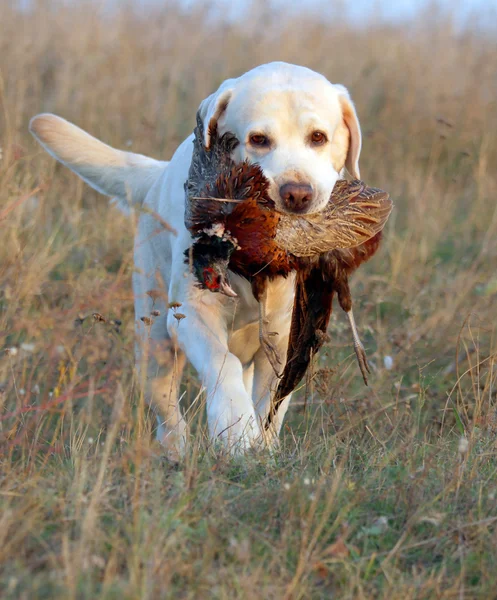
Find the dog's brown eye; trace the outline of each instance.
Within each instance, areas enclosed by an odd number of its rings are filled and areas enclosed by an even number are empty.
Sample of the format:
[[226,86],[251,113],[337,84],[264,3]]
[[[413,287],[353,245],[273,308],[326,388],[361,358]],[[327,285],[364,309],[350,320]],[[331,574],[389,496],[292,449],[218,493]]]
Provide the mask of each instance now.
[[327,139],[326,135],[322,132],[318,131],[316,131],[312,133],[311,138],[312,143],[316,145],[320,145],[324,144],[327,140]]
[[254,146],[263,147],[269,146],[269,138],[266,136],[262,134],[252,134],[249,139],[250,143]]

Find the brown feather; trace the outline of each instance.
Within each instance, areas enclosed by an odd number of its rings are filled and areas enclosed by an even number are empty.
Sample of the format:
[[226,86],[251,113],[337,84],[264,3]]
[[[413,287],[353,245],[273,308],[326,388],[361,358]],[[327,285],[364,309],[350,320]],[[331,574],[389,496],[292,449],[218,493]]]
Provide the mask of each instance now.
[[332,311],[332,302],[334,294],[333,287],[325,285],[322,272],[317,265],[307,270],[298,270],[296,277],[295,298],[293,307],[289,341],[286,362],[281,380],[272,401],[266,422],[266,429],[270,426],[283,399],[294,390],[304,375],[312,358],[322,346]]
[[364,183],[357,180],[350,182],[339,180],[336,184],[329,202],[321,212],[302,216],[285,215],[280,221],[274,242],[298,257],[319,255],[332,249],[351,248],[360,245],[382,230],[392,209],[392,203],[387,193],[377,189],[366,187]]
[[229,266],[230,270],[249,278],[261,272],[271,278],[280,275],[286,275],[296,268],[295,257],[317,257],[324,253],[338,249],[359,246],[377,234],[384,226],[392,209],[392,203],[386,192],[367,186],[359,180],[352,181],[338,180],[327,205],[320,213],[297,215],[277,212],[268,194],[269,185],[260,167],[244,162],[236,165],[229,156],[239,142],[229,132],[218,138],[216,129],[211,131],[211,144],[208,151],[203,144],[203,125],[198,115],[195,132],[194,148],[188,181],[185,185],[186,197],[185,224],[195,237],[216,223],[222,224],[239,246],[231,256]]

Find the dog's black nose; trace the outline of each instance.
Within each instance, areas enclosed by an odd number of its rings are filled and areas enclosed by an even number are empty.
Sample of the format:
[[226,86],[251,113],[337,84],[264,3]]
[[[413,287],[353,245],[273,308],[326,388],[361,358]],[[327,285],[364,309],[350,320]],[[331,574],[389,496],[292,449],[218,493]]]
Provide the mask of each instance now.
[[302,212],[306,210],[311,202],[313,197],[313,190],[311,186],[307,184],[302,184],[290,182],[285,184],[280,187],[279,192],[284,205],[290,212]]

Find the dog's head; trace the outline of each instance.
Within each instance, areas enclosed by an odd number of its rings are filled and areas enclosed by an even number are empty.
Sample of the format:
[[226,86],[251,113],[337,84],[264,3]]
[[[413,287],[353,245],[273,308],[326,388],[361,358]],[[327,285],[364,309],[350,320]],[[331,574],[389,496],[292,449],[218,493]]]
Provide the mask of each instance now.
[[230,130],[240,142],[233,152],[232,158],[237,162],[246,159],[261,166],[270,184],[269,193],[279,211],[302,214],[320,211],[327,204],[334,186],[345,168],[353,178],[359,178],[359,158],[361,147],[361,133],[358,118],[346,88],[332,84],[321,75],[306,68],[277,62],[258,67],[238,78],[225,81],[217,91],[201,103],[199,111],[204,124],[206,148],[210,143],[210,132],[216,124],[220,135]]

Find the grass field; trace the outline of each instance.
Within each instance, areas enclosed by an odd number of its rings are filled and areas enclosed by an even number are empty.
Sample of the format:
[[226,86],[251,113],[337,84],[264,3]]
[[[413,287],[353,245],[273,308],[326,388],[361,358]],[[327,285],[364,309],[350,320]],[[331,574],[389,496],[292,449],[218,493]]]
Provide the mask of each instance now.
[[[339,18],[328,24],[305,15],[286,19],[254,3],[250,21],[227,26],[208,18],[207,8],[184,12],[172,3],[154,13],[123,8],[104,14],[95,3],[38,1],[30,14],[0,0],[0,345],[0,596],[5,599],[148,598],[277,599],[346,598],[495,598],[497,587],[497,47],[495,32],[455,31],[448,16],[434,10],[405,25],[352,26]],[[196,439],[182,464],[168,463],[153,440],[154,422],[144,409],[139,381],[133,376],[132,243],[134,224],[41,150],[27,133],[28,118],[41,111],[57,112],[115,146],[167,159],[192,128],[198,103],[224,79],[273,58],[302,63],[349,87],[362,123],[364,138],[361,171],[366,182],[389,191],[395,203],[381,252],[352,279],[356,315],[374,371],[369,389],[362,385],[344,316],[338,310],[331,320],[330,341],[289,410],[279,455],[235,459],[214,453],[204,442],[202,420],[198,419]],[[183,385],[186,405],[199,393],[193,372]]]

